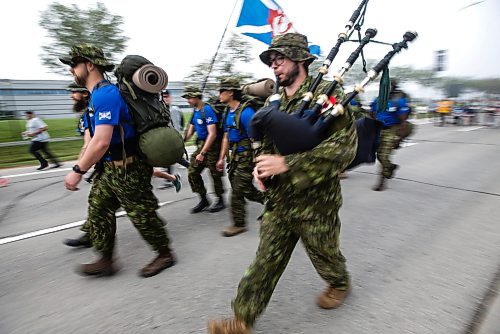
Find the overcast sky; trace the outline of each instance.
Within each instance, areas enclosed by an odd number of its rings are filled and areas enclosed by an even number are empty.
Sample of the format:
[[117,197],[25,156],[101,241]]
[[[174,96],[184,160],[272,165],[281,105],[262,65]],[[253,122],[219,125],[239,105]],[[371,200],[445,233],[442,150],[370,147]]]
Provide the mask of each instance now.
[[[478,77],[500,77],[500,44],[497,36],[500,29],[500,0],[388,0],[369,0],[363,32],[368,27],[378,28],[377,40],[389,42],[399,42],[406,30],[418,31],[419,38],[410,44],[409,48],[394,58],[393,65],[410,65],[416,68],[432,68],[435,50],[449,49],[448,69],[443,75]],[[226,24],[231,17],[230,31],[236,31],[235,26],[242,0],[167,0],[161,1],[143,0],[139,1],[103,0],[108,9],[124,18],[124,34],[130,38],[125,54],[140,54],[166,70],[170,81],[181,80],[190,72],[192,66],[213,56]],[[19,0],[15,1],[2,1],[0,5],[0,28],[2,39],[2,49],[0,67],[0,79],[66,79],[70,78],[51,73],[41,65],[39,56],[42,51],[41,44],[46,41],[45,32],[38,24],[41,11],[45,10],[52,1],[44,0]],[[309,39],[322,47],[323,52],[328,53],[360,0],[277,0],[299,32],[305,33]],[[258,60],[257,55],[265,49],[266,45],[244,36],[251,43],[256,60],[244,67],[244,70],[253,72],[256,77],[271,77],[272,72]],[[366,57],[378,59],[391,49],[386,46],[371,44],[364,48]],[[356,45],[346,42],[331,67],[337,71]],[[95,1],[79,0],[78,5],[83,8],[93,5]],[[59,2],[67,5],[76,2],[63,0]],[[231,13],[236,2],[236,9],[232,17]]]

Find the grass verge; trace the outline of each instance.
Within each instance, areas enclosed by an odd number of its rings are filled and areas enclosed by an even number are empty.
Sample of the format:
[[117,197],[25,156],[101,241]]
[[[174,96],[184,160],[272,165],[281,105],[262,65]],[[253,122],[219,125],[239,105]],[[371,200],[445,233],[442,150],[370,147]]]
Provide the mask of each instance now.
[[[22,166],[29,166],[36,165],[39,163],[29,151],[29,145],[23,145],[21,146],[16,146],[0,147],[0,168],[6,168]],[[59,142],[52,142],[48,144],[49,149],[60,161],[75,160],[78,156],[83,143],[83,139],[81,140],[75,140]]]

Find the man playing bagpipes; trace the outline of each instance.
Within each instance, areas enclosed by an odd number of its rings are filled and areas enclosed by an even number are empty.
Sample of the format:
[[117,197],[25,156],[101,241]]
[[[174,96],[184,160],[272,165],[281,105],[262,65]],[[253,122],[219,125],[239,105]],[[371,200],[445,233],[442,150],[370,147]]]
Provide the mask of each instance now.
[[[235,317],[230,319],[209,322],[209,332],[213,334],[222,333],[249,333],[256,319],[265,309],[277,283],[288,263],[297,242],[301,239],[307,253],[319,275],[327,282],[327,289],[319,296],[317,303],[320,307],[330,309],[340,305],[350,290],[350,278],[339,246],[340,222],[338,215],[342,202],[339,173],[346,168],[355,156],[357,139],[354,121],[350,108],[346,108],[346,112],[337,119],[328,130],[328,137],[313,149],[284,156],[280,154],[269,139],[264,138],[262,148],[257,152],[256,165],[253,174],[261,189],[265,191],[267,201],[260,229],[260,242],[254,261],[246,271],[239,284],[237,295],[232,304]],[[270,47],[260,55],[261,60],[273,69],[280,86],[280,111],[289,114],[295,110],[312,82],[312,78],[308,76],[308,67],[315,58],[309,51],[306,36],[294,32],[274,37]],[[343,90],[338,86],[333,95],[338,101],[344,98]],[[317,96],[327,86],[329,82],[323,81],[317,91]]]

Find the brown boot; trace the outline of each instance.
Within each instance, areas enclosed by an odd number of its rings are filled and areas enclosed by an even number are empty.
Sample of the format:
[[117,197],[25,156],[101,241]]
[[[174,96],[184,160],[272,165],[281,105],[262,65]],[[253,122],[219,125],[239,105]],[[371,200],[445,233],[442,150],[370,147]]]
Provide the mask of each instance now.
[[242,321],[238,320],[234,318],[219,320],[210,320],[208,323],[208,330],[209,334],[251,334],[250,328]]
[[96,262],[87,264],[83,264],[79,266],[78,272],[83,275],[108,276],[113,275],[117,270],[113,264],[112,256],[103,254]]
[[385,190],[386,186],[385,183],[386,182],[386,178],[384,176],[380,175],[379,181],[372,189],[375,191],[381,191]]
[[141,270],[141,276],[146,277],[150,277],[156,275],[165,269],[174,266],[176,261],[175,257],[172,251],[168,249],[160,250],[158,255],[153,261],[143,268]]
[[343,301],[351,291],[350,286],[346,291],[336,289],[330,286],[328,286],[326,290],[318,297],[317,302],[318,306],[324,309],[332,309],[338,307]]
[[247,228],[243,226],[232,226],[225,228],[222,233],[222,235],[226,237],[230,237],[243,233],[247,231]]

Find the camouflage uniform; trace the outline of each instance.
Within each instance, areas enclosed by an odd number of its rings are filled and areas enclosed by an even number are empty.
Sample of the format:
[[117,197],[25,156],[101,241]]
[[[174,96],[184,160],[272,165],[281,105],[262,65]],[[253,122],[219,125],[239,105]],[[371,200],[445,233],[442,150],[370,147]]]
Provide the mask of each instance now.
[[357,120],[362,118],[365,117],[365,112],[361,104],[361,102],[358,95],[351,101],[351,108],[354,118]]
[[[260,231],[260,242],[255,259],[245,273],[239,284],[237,295],[232,304],[236,318],[251,326],[257,317],[265,308],[269,301],[273,291],[291,256],[296,243],[301,239],[308,255],[319,275],[334,288],[340,290],[347,290],[350,283],[349,275],[346,269],[345,260],[339,248],[340,222],[338,214],[342,201],[340,184],[338,174],[345,169],[355,156],[357,145],[357,137],[352,114],[348,107],[346,113],[338,118],[330,130],[330,135],[327,139],[310,151],[289,155],[285,157],[289,170],[273,179],[265,192],[267,200]],[[307,46],[304,36],[297,34],[287,34],[274,38],[270,48],[260,56],[264,63],[269,64],[269,50],[274,50],[293,60],[310,62],[313,56],[304,50]],[[282,88],[280,111],[288,113],[294,112],[313,79],[308,77],[293,97],[287,97]],[[272,144],[264,139],[262,153],[278,154]],[[341,88],[337,88],[334,94],[339,101],[343,98],[344,94]],[[329,82],[323,81],[317,91],[321,93]]]
[[[384,178],[391,178],[395,169],[398,166],[391,162],[390,158],[394,150],[399,147],[401,141],[411,134],[413,131],[413,125],[405,120],[403,122],[400,118],[404,115],[406,118],[410,110],[410,109],[407,103],[407,95],[402,91],[397,88],[397,82],[394,78],[391,82],[391,92],[389,104],[386,110],[377,112],[377,119],[381,120],[385,125],[381,132],[380,140],[380,144],[377,150],[377,158],[381,164],[382,170],[381,169],[382,183]],[[376,101],[372,105],[372,111],[376,111]],[[388,115],[393,115],[393,118],[388,118]],[[389,123],[384,122],[389,119]],[[394,119],[398,120],[395,123]]]
[[[196,157],[201,151],[205,143],[204,139],[196,141],[197,148],[191,156],[188,171],[188,180],[191,187],[192,191],[201,195],[205,196],[207,193],[201,174],[206,167],[208,167],[214,183],[214,188],[216,195],[220,197],[223,195],[224,191],[222,180],[223,173],[217,170],[216,165],[218,158],[221,143],[220,138],[216,138],[209,149],[206,153],[205,160],[200,164],[196,162]],[[187,98],[202,98],[202,93],[196,86],[186,86],[184,93],[180,97]],[[202,109],[203,111],[204,106],[203,104]]]
[[246,152],[237,153],[231,163],[231,169],[228,175],[232,186],[231,201],[231,216],[234,226],[242,227],[246,226],[246,216],[245,199],[263,204],[264,202],[264,194],[257,190],[253,184],[253,177],[252,173],[255,165],[253,161],[253,157],[250,151],[244,151]]
[[211,146],[206,155],[203,163],[196,162],[196,157],[201,151],[205,142],[200,140],[201,141],[197,141],[197,148],[190,157],[190,164],[188,170],[188,178],[192,191],[201,195],[206,195],[207,191],[201,174],[205,168],[208,168],[212,177],[214,185],[214,189],[217,196],[223,196],[224,190],[222,180],[223,173],[216,169],[216,165],[220,149],[220,141],[215,141]]
[[104,163],[104,170],[95,178],[89,196],[88,218],[85,225],[89,232],[95,249],[103,253],[112,252],[114,247],[116,228],[116,220],[115,213],[121,206],[126,211],[128,216],[145,241],[150,244],[154,251],[169,247],[169,241],[161,220],[156,213],[158,202],[152,191],[151,180],[153,168],[141,160],[139,160],[126,166],[126,168],[113,166],[112,163]]
[[[234,226],[239,227],[246,227],[246,216],[245,199],[263,204],[264,202],[264,194],[256,189],[253,183],[253,177],[252,173],[255,165],[252,152],[251,144],[248,135],[241,124],[237,121],[239,127],[240,137],[246,137],[239,142],[229,143],[229,150],[230,150],[228,162],[229,169],[228,176],[232,187],[231,200],[231,216]],[[227,90],[236,90],[241,91],[241,86],[238,79],[232,78],[223,79],[220,86],[220,91]],[[235,118],[239,118],[242,112],[246,107],[245,103],[241,103],[234,112]],[[244,147],[244,151],[238,152],[238,147]],[[226,119],[222,120],[225,124]],[[224,131],[228,132],[229,128]],[[227,118],[227,110],[225,116]]]
[[380,144],[377,153],[377,159],[381,164],[382,168],[381,173],[383,177],[387,178],[391,178],[393,173],[394,167],[395,165],[391,162],[390,158],[395,146],[400,140],[399,132],[401,124],[397,124],[387,128],[384,128],[381,132],[380,140]]
[[[89,232],[94,248],[104,255],[109,256],[113,253],[116,229],[116,220],[115,213],[120,207],[124,208],[132,222],[145,240],[155,251],[169,250],[169,241],[162,222],[156,212],[158,205],[157,200],[152,191],[151,180],[153,169],[143,161],[138,159],[125,166],[115,167],[114,161],[103,161],[103,169],[98,176],[94,178],[89,196],[88,219],[82,227],[83,231]],[[99,66],[105,71],[111,71],[115,66],[105,58],[103,51],[99,48],[88,44],[80,44],[72,47],[67,57],[59,58],[62,63],[72,66],[77,62],[79,58],[83,58]],[[122,118],[121,110],[116,110]],[[127,151],[131,156],[135,153]],[[114,125],[116,130],[119,125]],[[96,94],[96,88],[92,94]]]

